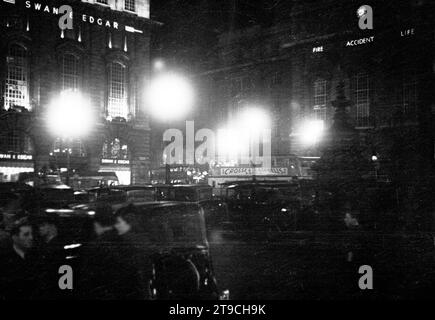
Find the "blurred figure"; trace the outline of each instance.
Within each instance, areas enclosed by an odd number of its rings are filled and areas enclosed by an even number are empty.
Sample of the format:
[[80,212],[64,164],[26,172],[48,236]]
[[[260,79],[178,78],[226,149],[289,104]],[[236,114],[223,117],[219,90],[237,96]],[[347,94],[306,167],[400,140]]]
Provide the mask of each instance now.
[[51,217],[44,217],[37,221],[38,231],[39,237],[40,239],[38,247],[38,254],[40,266],[39,285],[38,283],[39,292],[38,294],[40,299],[58,299],[61,292],[58,285],[59,276],[58,271],[60,266],[64,265],[64,247],[60,240],[59,240],[57,224],[55,219]]
[[9,234],[6,230],[6,226],[4,222],[3,215],[4,217],[3,213],[0,213],[0,254],[7,250],[10,246],[10,236]]
[[29,299],[33,297],[34,290],[37,286],[38,269],[35,256],[33,254],[32,250],[34,246],[34,242],[32,226],[25,217],[15,222],[10,231],[12,243],[11,247],[1,256],[0,263],[0,295],[2,299],[21,300]]
[[83,259],[80,274],[81,274],[80,297],[86,299],[97,299],[110,300],[117,299],[117,292],[118,270],[121,263],[118,259],[116,247],[118,240],[118,236],[113,226],[115,222],[115,218],[112,209],[109,205],[101,205],[96,208],[93,225],[95,239],[86,246],[83,253]]
[[42,245],[42,253],[48,258],[52,257],[57,254],[63,249],[63,247],[59,240],[58,233],[58,229],[56,225],[56,222],[54,218],[45,218],[40,221],[38,225],[39,236],[41,237]]
[[148,239],[139,231],[136,219],[137,214],[135,206],[130,205],[117,211],[116,218],[115,228],[118,233],[119,237],[118,257],[122,264],[119,270],[119,277],[118,288],[121,299],[149,299],[150,295],[148,283],[149,283],[151,272],[151,256],[149,247],[150,243]]

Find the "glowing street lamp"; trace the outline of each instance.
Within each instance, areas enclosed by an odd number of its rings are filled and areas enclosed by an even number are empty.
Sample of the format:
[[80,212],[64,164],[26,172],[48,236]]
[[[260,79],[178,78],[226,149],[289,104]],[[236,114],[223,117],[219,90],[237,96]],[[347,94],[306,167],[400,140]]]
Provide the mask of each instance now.
[[166,120],[166,121],[178,119],[185,115],[192,106],[194,98],[193,90],[190,83],[186,78],[174,73],[165,73],[157,76],[150,84],[146,91],[146,100],[150,113],[160,120]]
[[300,139],[303,144],[307,146],[309,145],[313,145],[320,141],[324,133],[324,121],[322,120],[311,120],[306,122],[302,125],[302,126],[299,133]]
[[70,156],[71,149],[70,144],[71,140],[85,136],[91,130],[93,122],[93,115],[89,101],[83,97],[79,92],[69,90],[61,92],[60,96],[54,100],[52,102],[49,106],[47,116],[47,123],[53,135],[60,137],[68,142],[67,157],[67,176],[66,183],[69,184]]
[[255,107],[249,107],[244,110],[240,115],[238,119],[238,125],[241,129],[249,131],[251,133],[258,133],[262,130],[270,127],[270,120],[269,116],[266,111],[262,110],[261,108]]
[[54,135],[64,138],[78,138],[86,135],[92,127],[93,121],[92,113],[89,101],[83,97],[80,93],[73,91],[63,91],[58,98],[53,101],[49,107],[48,112],[48,116],[47,118],[49,127]]
[[[252,166],[255,166],[257,156],[259,151],[260,138],[263,134],[263,157],[265,150],[264,148],[265,130],[270,128],[270,117],[266,111],[258,107],[247,107],[239,114],[225,127],[218,130],[217,142],[218,142],[217,148],[221,161],[227,162],[224,164],[232,166],[236,164],[239,158],[243,163],[250,162]],[[250,153],[252,157],[248,157]]]

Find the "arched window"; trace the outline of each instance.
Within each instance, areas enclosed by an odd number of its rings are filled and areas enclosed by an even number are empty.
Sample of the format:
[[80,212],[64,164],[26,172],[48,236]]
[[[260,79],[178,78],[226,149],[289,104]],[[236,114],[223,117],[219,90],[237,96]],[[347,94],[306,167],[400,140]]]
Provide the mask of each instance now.
[[108,96],[108,115],[113,118],[120,117],[127,119],[129,111],[127,101],[127,68],[122,64],[118,62],[112,62],[109,64],[108,77],[109,81]]
[[128,146],[120,141],[120,139],[116,138],[115,139],[111,141],[107,141],[103,144],[102,157],[106,159],[115,159],[128,160],[129,158]]
[[62,54],[61,68],[61,72],[62,90],[71,90],[75,91],[79,89],[79,58],[72,54]]
[[318,79],[314,81],[313,94],[313,99],[314,103],[313,110],[315,119],[320,120],[326,120],[327,116],[327,81],[323,79]]
[[63,139],[59,138],[58,138],[54,141],[52,150],[50,155],[61,155],[65,154],[69,151],[71,156],[76,157],[86,157],[86,151],[84,146],[81,140],[80,139],[76,139],[71,142],[69,142]]
[[23,46],[16,44],[12,44],[9,48],[8,54],[6,58],[7,70],[5,85],[5,92],[4,96],[5,104],[5,109],[8,109],[13,106],[20,106],[28,109],[30,108],[29,101],[29,84],[28,55],[27,51]]

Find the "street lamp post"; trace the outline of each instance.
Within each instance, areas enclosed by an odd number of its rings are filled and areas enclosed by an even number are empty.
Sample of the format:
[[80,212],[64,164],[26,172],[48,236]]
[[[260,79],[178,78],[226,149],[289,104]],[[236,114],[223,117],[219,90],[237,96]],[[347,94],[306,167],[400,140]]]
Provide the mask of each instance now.
[[[150,83],[146,89],[145,96],[148,111],[155,118],[168,124],[172,120],[179,120],[189,111],[192,106],[194,98],[193,90],[189,81],[184,77],[175,73],[163,72],[158,74]],[[171,181],[170,172],[171,168],[164,154],[165,168],[165,182],[169,185]],[[160,71],[163,67],[163,62],[159,61],[160,67],[156,66]]]

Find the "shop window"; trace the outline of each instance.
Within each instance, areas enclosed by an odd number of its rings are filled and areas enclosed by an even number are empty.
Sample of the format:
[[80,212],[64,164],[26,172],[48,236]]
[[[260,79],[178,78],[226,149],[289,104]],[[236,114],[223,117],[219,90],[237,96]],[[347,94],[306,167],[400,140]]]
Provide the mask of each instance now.
[[52,150],[50,154],[53,155],[59,156],[60,155],[66,155],[69,150],[71,156],[74,157],[86,157],[86,151],[82,141],[80,139],[76,139],[72,141],[66,141],[65,139],[57,138],[53,144]]
[[103,145],[102,155],[104,159],[120,159],[125,160],[129,159],[128,146],[120,141],[120,139],[116,138],[114,140],[110,141],[106,141]]

